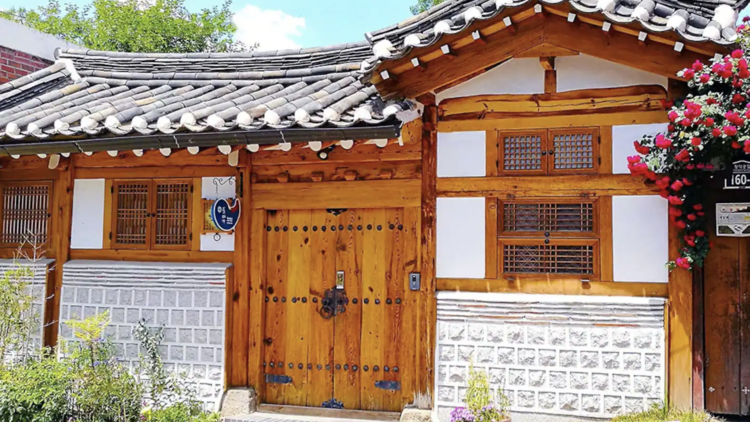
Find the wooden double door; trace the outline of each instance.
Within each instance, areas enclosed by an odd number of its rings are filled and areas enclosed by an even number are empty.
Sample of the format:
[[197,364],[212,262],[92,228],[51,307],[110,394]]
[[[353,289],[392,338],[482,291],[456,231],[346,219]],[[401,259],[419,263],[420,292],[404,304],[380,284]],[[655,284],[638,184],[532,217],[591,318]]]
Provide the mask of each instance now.
[[263,402],[271,404],[352,409],[398,411],[412,398],[415,384],[416,304],[420,292],[410,289],[410,275],[419,271],[419,208],[393,209],[319,210],[267,210],[264,237],[265,260],[263,283],[265,289],[264,374],[265,383]]
[[705,404],[708,411],[721,414],[750,415],[750,238],[723,237],[713,236],[714,246],[710,252],[704,267],[705,361]]

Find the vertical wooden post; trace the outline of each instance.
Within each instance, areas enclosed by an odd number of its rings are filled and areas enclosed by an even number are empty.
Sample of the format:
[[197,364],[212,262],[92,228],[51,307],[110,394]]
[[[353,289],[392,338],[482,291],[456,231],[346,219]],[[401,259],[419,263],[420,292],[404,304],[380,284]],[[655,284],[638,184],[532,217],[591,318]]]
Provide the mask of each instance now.
[[423,349],[419,355],[418,364],[419,374],[417,388],[432,395],[434,380],[434,360],[436,321],[436,207],[437,193],[436,189],[437,175],[437,107],[434,95],[430,94],[417,99],[425,105],[423,117],[423,123],[421,144],[422,152],[421,232],[422,292],[417,321],[423,328],[419,330],[419,343]]
[[704,308],[704,273],[703,268],[695,268],[693,274],[693,322],[692,345],[693,352],[692,367],[693,380],[692,401],[692,408],[698,410],[705,410],[705,347]]
[[[248,385],[248,343],[250,335],[249,330],[249,269],[251,217],[249,160],[241,158],[236,176],[237,190],[242,209],[240,219],[235,230],[234,273],[234,279],[229,281],[231,285],[231,301],[228,305],[231,309],[231,318],[228,336],[231,340],[229,359],[226,366],[228,371],[229,385],[243,387]],[[248,154],[245,150],[239,154]]]
[[[693,285],[692,274],[686,270],[677,269],[670,274],[669,279],[668,303],[669,309],[667,356],[668,397],[670,403],[678,409],[691,409],[693,404],[692,395],[693,384],[692,379],[693,365],[692,361],[693,349],[692,341],[693,319]],[[671,260],[679,257],[680,241],[678,230],[674,225],[670,225],[669,236],[669,255]]]
[[63,279],[63,266],[70,258],[70,242],[72,223],[72,211],[75,168],[71,159],[67,171],[61,172],[58,180],[54,187],[54,206],[53,217],[55,221],[52,226],[54,229],[49,237],[53,244],[55,261],[54,266],[54,284],[47,292],[54,295],[51,301],[47,301],[47,314],[51,315],[51,319],[44,331],[44,345],[51,347],[57,346],[62,283]]
[[[250,247],[250,310],[248,380],[248,384],[254,388],[260,400],[264,400],[265,389],[264,384],[264,371],[263,366],[264,354],[265,304],[265,287],[263,283],[265,271],[265,256],[266,258],[264,227],[266,223],[266,210],[252,210],[252,223],[250,233],[251,238]],[[246,192],[251,195],[251,184],[248,178]]]

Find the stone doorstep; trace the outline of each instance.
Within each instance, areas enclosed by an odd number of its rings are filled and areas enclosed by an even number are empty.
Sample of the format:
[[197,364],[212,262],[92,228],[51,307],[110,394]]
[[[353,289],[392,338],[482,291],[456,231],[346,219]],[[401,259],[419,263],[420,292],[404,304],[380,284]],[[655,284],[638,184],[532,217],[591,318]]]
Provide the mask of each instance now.
[[[250,414],[244,414],[233,416],[224,416],[225,405],[222,410],[223,422],[320,422],[324,421],[347,422],[395,422],[400,421],[417,422],[430,422],[431,419],[415,418],[403,419],[404,415],[394,412],[383,412],[313,408],[297,406],[261,405],[257,411]],[[407,412],[404,412],[413,414],[425,411]]]

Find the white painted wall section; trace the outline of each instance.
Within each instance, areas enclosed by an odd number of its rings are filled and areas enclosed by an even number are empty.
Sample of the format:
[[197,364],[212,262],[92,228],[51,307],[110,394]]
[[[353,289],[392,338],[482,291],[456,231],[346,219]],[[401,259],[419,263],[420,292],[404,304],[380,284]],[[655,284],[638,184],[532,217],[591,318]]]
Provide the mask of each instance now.
[[[201,194],[203,199],[207,199],[232,198],[236,197],[236,181],[234,177],[203,177],[201,185]],[[223,233],[215,234],[202,234],[200,237],[200,251],[234,251],[235,237],[233,234]],[[245,212],[248,210],[243,210],[240,212]]]
[[71,249],[102,249],[104,232],[103,221],[104,215],[105,183],[105,179],[78,179],[74,181],[73,209],[71,235]]
[[437,277],[450,278],[485,278],[485,198],[437,198],[437,244],[436,269]]
[[658,196],[613,196],[613,252],[614,282],[668,282],[668,271],[665,264],[668,260],[668,205],[666,200]]
[[482,131],[466,132],[438,133],[437,148],[437,177],[482,177],[486,175],[486,132]]
[[544,92],[544,71],[537,58],[526,58],[522,59],[513,59],[500,65],[493,69],[468,81],[442,92],[437,95],[438,105],[443,99],[490,94],[532,94]]
[[586,55],[557,57],[556,61],[557,79],[558,92],[586,89],[620,87],[638,85],[660,85],[667,88],[667,78],[665,77]]
[[628,156],[632,156],[637,154],[634,147],[633,142],[639,140],[646,135],[656,136],[659,133],[667,132],[668,123],[659,123],[657,124],[629,125],[623,126],[613,126],[612,145],[613,174],[629,174],[627,159]]
[[55,60],[54,53],[56,48],[66,49],[69,48],[83,48],[60,39],[48,34],[43,33],[9,20],[4,19],[0,19],[0,45],[15,50],[24,52],[51,61]]

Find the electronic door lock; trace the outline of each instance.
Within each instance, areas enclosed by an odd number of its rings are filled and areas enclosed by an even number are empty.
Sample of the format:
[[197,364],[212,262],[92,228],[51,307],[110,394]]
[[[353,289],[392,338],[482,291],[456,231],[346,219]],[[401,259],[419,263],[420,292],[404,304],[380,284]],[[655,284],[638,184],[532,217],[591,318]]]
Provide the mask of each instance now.
[[421,274],[419,273],[410,273],[409,276],[409,286],[411,291],[417,291],[421,290]]

